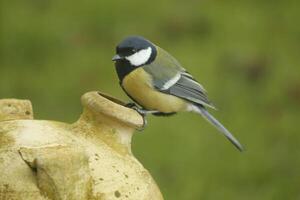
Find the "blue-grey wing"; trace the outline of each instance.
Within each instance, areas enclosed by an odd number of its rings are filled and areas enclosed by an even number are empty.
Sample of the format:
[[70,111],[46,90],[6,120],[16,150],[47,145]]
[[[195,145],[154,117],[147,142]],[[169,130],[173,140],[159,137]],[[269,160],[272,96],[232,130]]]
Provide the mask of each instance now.
[[151,75],[152,79],[152,85],[158,90],[164,93],[173,95],[181,98],[196,104],[199,104],[214,108],[214,107],[207,97],[206,92],[202,85],[195,80],[180,64],[177,60],[161,48],[157,47],[158,55],[154,62],[148,65],[143,66],[144,70]]
[[173,95],[179,97],[196,104],[199,104],[213,108],[214,108],[213,104],[211,102],[208,98],[205,89],[196,81],[190,76],[187,76],[183,74],[182,73],[180,79],[166,90],[159,90],[162,92]]

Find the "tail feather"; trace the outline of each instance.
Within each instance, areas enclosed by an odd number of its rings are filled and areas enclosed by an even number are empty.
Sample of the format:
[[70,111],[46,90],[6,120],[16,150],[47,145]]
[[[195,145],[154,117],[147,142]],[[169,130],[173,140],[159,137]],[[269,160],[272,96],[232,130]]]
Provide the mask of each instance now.
[[224,126],[216,119],[202,106],[194,106],[197,108],[193,110],[200,114],[208,121],[217,128],[220,132],[224,134],[224,135],[238,150],[243,151],[244,149],[242,145],[239,142]]

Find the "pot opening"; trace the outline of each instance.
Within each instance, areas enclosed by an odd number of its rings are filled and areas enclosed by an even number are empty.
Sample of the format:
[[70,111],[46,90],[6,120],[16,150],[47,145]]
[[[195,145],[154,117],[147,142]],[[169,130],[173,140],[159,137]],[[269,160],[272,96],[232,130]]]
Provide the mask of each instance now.
[[115,103],[120,105],[126,107],[125,104],[126,106],[126,103],[109,95],[104,93],[98,92],[97,93],[97,94]]

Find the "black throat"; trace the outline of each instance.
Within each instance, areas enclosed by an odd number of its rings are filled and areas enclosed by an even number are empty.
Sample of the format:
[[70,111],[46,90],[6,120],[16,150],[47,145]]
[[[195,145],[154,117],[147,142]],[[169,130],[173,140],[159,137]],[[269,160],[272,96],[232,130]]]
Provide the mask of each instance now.
[[121,84],[125,76],[126,76],[131,72],[139,67],[140,66],[134,66],[130,64],[130,62],[124,59],[120,60],[119,60],[115,62],[115,66],[118,76],[120,83]]

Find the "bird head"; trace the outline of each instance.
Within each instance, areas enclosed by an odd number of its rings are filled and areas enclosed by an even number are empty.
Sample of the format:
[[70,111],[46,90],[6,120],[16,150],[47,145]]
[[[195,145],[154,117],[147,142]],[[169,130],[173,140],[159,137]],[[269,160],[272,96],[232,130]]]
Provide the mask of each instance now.
[[151,42],[144,38],[139,36],[131,36],[126,38],[117,45],[116,50],[116,55],[111,59],[116,62],[121,61],[128,61],[131,65],[136,67],[151,63],[155,59],[156,55],[157,52],[155,47]]

